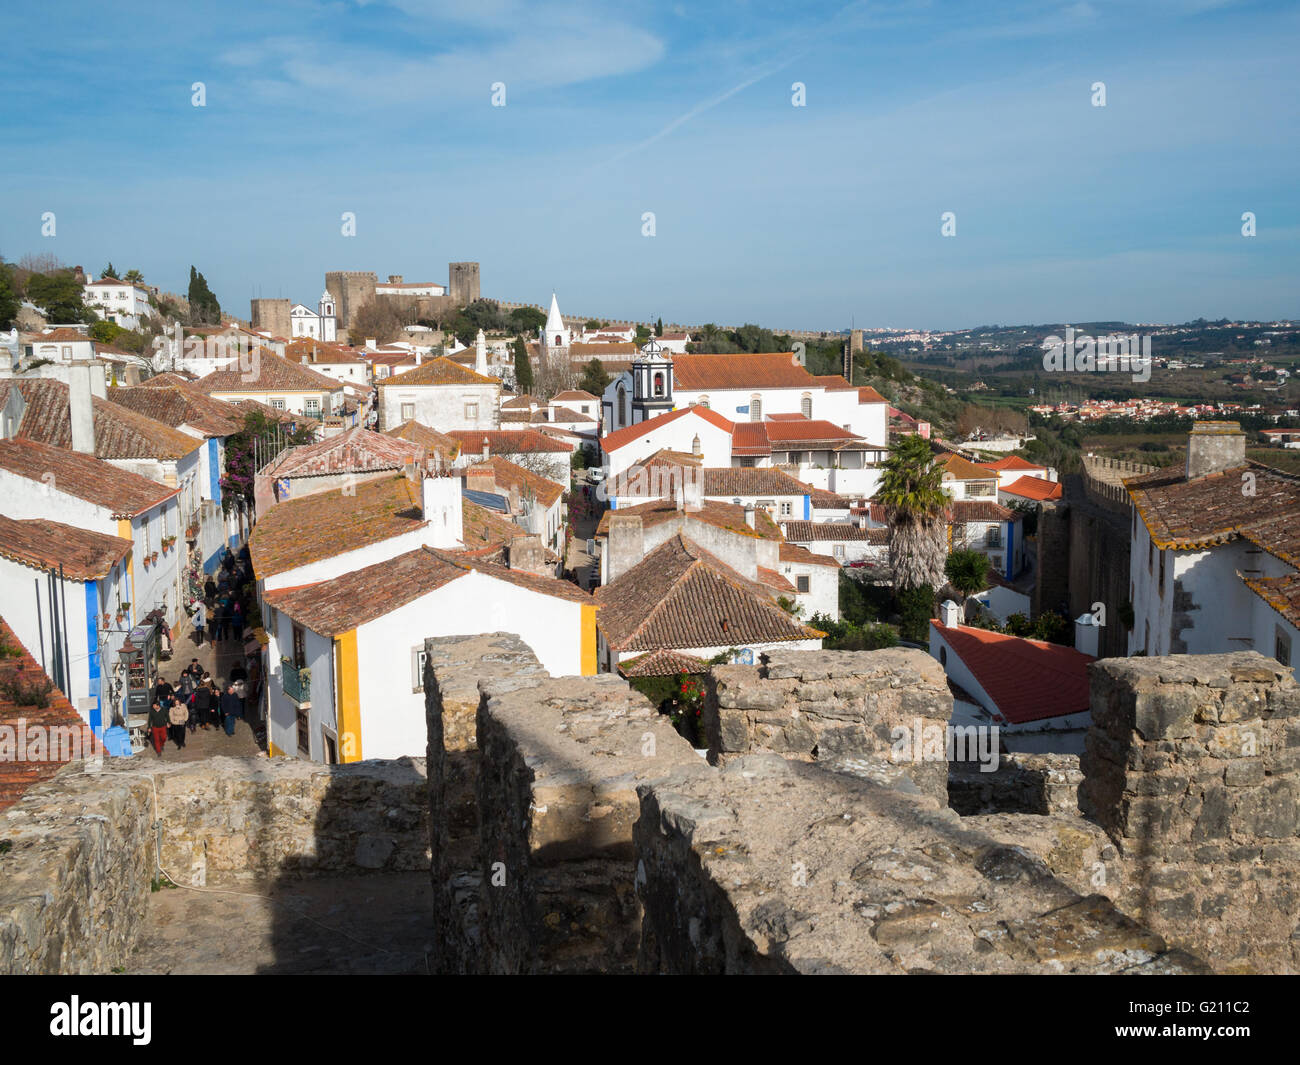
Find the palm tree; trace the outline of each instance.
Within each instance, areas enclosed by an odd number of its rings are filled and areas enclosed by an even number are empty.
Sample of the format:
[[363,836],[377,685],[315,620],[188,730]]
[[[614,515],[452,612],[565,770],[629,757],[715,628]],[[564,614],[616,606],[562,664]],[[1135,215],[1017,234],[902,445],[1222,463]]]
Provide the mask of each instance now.
[[932,589],[940,587],[943,581],[946,556],[946,512],[948,497],[942,487],[942,469],[934,463],[928,442],[919,435],[900,437],[891,447],[890,454],[884,463],[880,486],[874,498],[888,509],[888,548],[896,593],[927,585]]

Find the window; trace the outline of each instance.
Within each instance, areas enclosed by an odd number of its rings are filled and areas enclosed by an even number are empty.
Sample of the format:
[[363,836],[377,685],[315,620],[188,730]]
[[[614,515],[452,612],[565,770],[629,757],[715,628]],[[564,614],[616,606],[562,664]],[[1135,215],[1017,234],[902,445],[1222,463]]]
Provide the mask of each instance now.
[[660,371],[656,371],[653,376],[653,395],[657,397],[661,397],[665,394],[664,383],[664,374]]
[[412,401],[400,404],[400,415],[402,422],[414,420],[415,416],[415,405]]
[[941,665],[946,666],[947,658],[946,647],[941,644],[939,651],[939,658]]
[[620,427],[628,424],[627,417],[626,389],[620,384],[617,391],[618,409],[618,424]]
[[293,653],[293,661],[295,668],[300,669],[305,668],[306,664],[305,647],[305,634],[303,629],[299,625],[294,625],[292,631]]
[[1275,632],[1275,645],[1273,657],[1283,666],[1291,666],[1291,641],[1290,636],[1281,626],[1277,626]]
[[1166,551],[1162,548],[1159,552],[1159,594],[1163,596],[1165,589],[1166,565]]
[[708,395],[701,395],[698,400],[698,404],[709,410],[710,405]]
[[843,559],[845,556],[845,550],[843,544],[835,544],[833,547],[833,554],[836,559]]
[[804,393],[801,398],[800,405],[800,412],[806,418],[812,419],[812,398],[810,393]]
[[810,576],[796,576],[796,587],[798,593],[806,593],[810,591]]
[[1153,571],[1153,541],[1148,541],[1148,574],[1151,575]]
[[697,434],[693,437],[692,448],[692,454],[696,456],[702,456],[702,444],[699,435]]
[[477,421],[478,417],[478,405],[477,401],[466,401],[464,404],[464,416],[467,421]]
[[308,416],[319,417],[320,411],[320,401],[319,397],[307,397],[304,401],[304,413]]
[[783,501],[780,506],[780,513],[781,517],[786,518],[793,516],[793,510],[792,503],[788,501]]
[[997,547],[1001,546],[1002,541],[1000,525],[992,525],[986,531],[986,546],[991,547]]
[[270,405],[274,410],[284,411],[286,408],[286,402],[284,398],[272,397],[270,401]]
[[762,409],[762,398],[760,394],[754,394],[750,396],[749,413],[750,421],[761,421],[763,416]]
[[554,346],[562,346],[562,339],[561,335],[556,334],[554,341]]

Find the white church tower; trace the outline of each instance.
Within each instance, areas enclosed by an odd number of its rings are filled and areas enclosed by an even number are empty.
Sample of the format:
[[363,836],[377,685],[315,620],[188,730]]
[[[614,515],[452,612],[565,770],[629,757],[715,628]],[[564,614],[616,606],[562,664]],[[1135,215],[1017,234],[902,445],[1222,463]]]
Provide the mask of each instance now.
[[320,318],[320,339],[325,342],[337,342],[337,328],[334,297],[327,291],[322,294],[318,304],[318,311]]
[[553,292],[549,313],[539,339],[541,356],[545,360],[566,360],[571,342],[571,332],[565,325],[559,310],[556,296]]
[[483,330],[479,329],[477,333],[475,345],[475,372],[484,376],[488,375],[488,369],[486,338]]

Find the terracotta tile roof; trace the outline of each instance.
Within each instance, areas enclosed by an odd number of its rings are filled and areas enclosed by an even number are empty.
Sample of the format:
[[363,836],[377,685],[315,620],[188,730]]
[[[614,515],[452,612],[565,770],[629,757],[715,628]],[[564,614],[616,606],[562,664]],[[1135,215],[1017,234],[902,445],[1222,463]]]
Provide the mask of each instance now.
[[460,442],[453,438],[412,419],[385,431],[386,435],[424,445],[429,452],[436,452],[449,461],[454,461],[460,451]]
[[262,472],[277,477],[291,477],[370,472],[385,470],[401,470],[412,462],[423,467],[427,453],[425,445],[374,432],[360,426],[310,444],[289,448]]
[[1058,499],[1062,497],[1062,487],[1060,483],[1026,475],[1019,478],[1011,483],[1000,487],[999,491],[1033,500],[1047,500]]
[[673,357],[675,388],[685,391],[747,390],[754,391],[769,388],[814,388],[817,380],[795,358],[792,352],[777,353],[731,354],[681,354]]
[[90,286],[124,287],[135,288],[145,288],[140,282],[131,282],[119,279],[107,278],[102,278],[96,281],[86,282]]
[[113,402],[173,428],[188,425],[208,437],[224,437],[240,432],[244,427],[245,413],[225,402],[205,395],[192,388],[174,384],[162,384],[149,387],[116,387],[108,390],[107,398]]
[[282,502],[259,519],[248,541],[255,574],[261,579],[424,527],[421,486],[401,475],[360,482],[346,495],[343,490],[322,492]]
[[[1182,550],[1199,549],[1232,540],[1247,527],[1285,517],[1292,518],[1292,524],[1300,524],[1300,478],[1253,462],[1244,466],[1188,481],[1182,468],[1163,469],[1123,481],[1157,548]],[[1244,476],[1252,474],[1254,495],[1243,494]]]
[[650,432],[659,429],[684,417],[692,416],[701,418],[715,427],[730,433],[734,430],[733,423],[721,415],[708,408],[698,405],[692,405],[662,414],[644,421],[615,430],[602,437],[600,441],[603,452],[609,453],[640,439]]
[[810,488],[811,507],[821,509],[847,509],[851,505],[849,500],[825,489],[817,488]]
[[301,359],[306,356],[311,363],[338,364],[362,363],[366,362],[357,350],[343,344],[320,341],[309,337],[296,339],[285,346],[285,358],[289,361],[302,365]]
[[461,470],[468,482],[472,475],[470,471],[491,471],[496,488],[517,489],[521,497],[537,499],[543,506],[549,508],[561,498],[564,489],[554,481],[529,471],[502,457],[496,456],[487,460],[472,463]]
[[1275,517],[1242,525],[1239,530],[1242,537],[1294,567],[1300,568],[1300,513],[1292,511]]
[[757,577],[759,582],[781,594],[795,594],[797,590],[793,584],[777,571],[769,568],[757,567]]
[[216,370],[195,382],[192,386],[207,394],[246,394],[252,392],[278,393],[285,392],[332,393],[342,388],[338,381],[298,363],[292,362],[262,348],[257,360],[250,360],[251,365],[247,369],[237,366]]
[[64,577],[77,581],[94,580],[106,575],[133,547],[130,539],[91,531],[54,521],[39,519],[17,520],[0,515],[0,556],[41,570],[58,569],[62,564]]
[[755,527],[751,530],[746,523],[744,506],[705,498],[699,508],[684,512],[677,510],[674,500],[657,500],[633,506],[619,507],[616,511],[604,511],[594,534],[598,537],[607,535],[611,514],[641,516],[644,528],[649,528],[671,521],[676,521],[683,513],[696,520],[743,535],[770,540],[781,540],[781,531],[765,510],[754,511]]
[[419,366],[400,374],[380,379],[377,383],[379,387],[398,386],[445,386],[480,385],[484,384],[500,386],[499,378],[482,375],[445,357],[425,359]]
[[618,651],[697,648],[816,639],[825,634],[796,622],[773,601],[770,589],[757,582],[750,581],[689,539],[678,534],[648,554],[640,563],[596,591],[597,626],[611,647]]
[[858,398],[859,404],[872,403],[887,403],[886,398],[873,388],[868,386],[858,387]]
[[251,399],[234,399],[226,401],[244,413],[256,411],[272,422],[309,428],[319,426],[320,422],[316,419],[286,410],[278,410],[262,402]]
[[764,456],[771,454],[771,446],[768,436],[766,422],[736,422],[732,435],[732,456]]
[[619,673],[626,677],[696,675],[706,673],[709,667],[703,658],[667,649],[661,649],[644,654],[620,663],[618,667]]
[[591,415],[584,414],[562,406],[550,407],[551,421],[559,423],[586,423],[596,425],[596,418]]
[[462,499],[462,540],[467,552],[481,553],[485,551],[492,553],[514,539],[528,534],[526,530],[511,520],[468,499]]
[[814,444],[824,443],[830,445],[836,445],[864,440],[859,435],[825,420],[798,417],[794,419],[768,420],[765,424],[768,440],[773,448],[784,445],[797,444],[805,447]]
[[790,543],[781,543],[779,547],[779,559],[783,562],[818,565],[840,568],[840,563],[832,556],[816,554],[801,546]]
[[536,398],[530,395],[515,396],[505,401],[501,404],[502,409],[524,409],[530,411],[539,405]]
[[[201,441],[131,409],[97,397],[92,397],[92,406],[96,456],[102,459],[152,459],[173,460],[189,454],[201,446]],[[18,432],[18,437],[62,448],[72,448],[72,437],[68,385],[58,380],[40,379],[13,383],[19,388],[27,405]]]
[[1031,462],[1019,456],[1011,455],[995,461],[976,464],[986,469],[997,470],[1046,471],[1046,467]]
[[1292,573],[1280,577],[1270,578],[1240,577],[1245,584],[1288,622],[1294,626],[1300,627],[1300,574]]
[[948,627],[933,619],[932,625],[960,658],[996,705],[985,709],[999,713],[1010,723],[1017,724],[1086,711],[1091,706],[1087,666],[1094,658],[1068,647],[967,626]]
[[977,500],[955,500],[950,502],[949,509],[952,521],[959,523],[978,521],[1000,521],[1013,520],[1018,516],[1016,512],[991,500],[975,499]]
[[627,342],[619,341],[604,343],[574,342],[569,345],[568,350],[570,359],[574,361],[588,361],[592,357],[602,358],[606,356],[617,355],[628,355],[635,356],[640,352],[636,342]]
[[144,477],[118,468],[92,456],[24,439],[0,441],[0,469],[43,485],[50,475],[54,489],[108,510],[114,519],[130,519],[178,494],[180,489],[173,489]]
[[787,541],[797,544],[815,542],[840,542],[859,541],[875,543],[872,533],[887,533],[886,529],[864,529],[855,523],[837,522],[818,522],[800,520],[796,521],[781,521],[781,526]]
[[854,388],[841,374],[833,374],[831,375],[813,375],[813,380],[818,384],[822,386],[828,391],[834,391],[853,390]]
[[944,481],[953,480],[995,480],[997,476],[995,472],[977,465],[955,454],[949,453],[936,458],[935,463],[944,469],[943,477]]
[[505,455],[527,453],[573,453],[573,446],[563,441],[531,429],[519,430],[456,430],[446,434],[460,442],[462,454],[481,454],[484,444],[488,445],[490,453]]
[[70,342],[83,342],[94,343],[93,339],[87,334],[75,329],[67,327],[63,327],[31,335],[31,343]]
[[71,728],[79,731],[81,752],[68,752],[63,743],[45,746],[45,754],[38,758],[35,751],[14,752],[8,757],[0,759],[0,811],[10,807],[32,786],[49,778],[67,764],[68,758],[59,758],[60,753],[77,753],[86,758],[99,749],[93,734],[63,692],[51,684],[39,663],[21,642],[7,622],[0,616],[0,642],[5,649],[5,656],[0,658],[0,681],[44,690],[48,684],[47,706],[17,705],[11,698],[0,691],[0,724],[14,729],[17,735],[22,722],[26,728],[41,727],[43,736],[55,728]]
[[[464,569],[473,570],[494,578],[547,596],[585,605],[594,604],[592,595],[571,582],[550,576],[543,576],[520,570],[512,570],[508,566],[494,562],[474,552],[458,552],[434,551],[440,558]],[[558,560],[553,554],[548,552],[548,558]]]
[[142,381],[138,387],[192,387],[198,379],[196,375],[174,371],[166,371],[154,375]]
[[705,467],[703,471],[703,493],[710,497],[733,496],[749,496],[810,495],[812,491],[810,487],[784,471],[773,467]]
[[499,417],[500,424],[521,424],[526,425],[536,422],[545,422],[545,411],[511,410],[501,410]]
[[554,403],[577,402],[598,402],[600,398],[588,392],[578,389],[570,389],[558,393],[552,397],[550,402]]

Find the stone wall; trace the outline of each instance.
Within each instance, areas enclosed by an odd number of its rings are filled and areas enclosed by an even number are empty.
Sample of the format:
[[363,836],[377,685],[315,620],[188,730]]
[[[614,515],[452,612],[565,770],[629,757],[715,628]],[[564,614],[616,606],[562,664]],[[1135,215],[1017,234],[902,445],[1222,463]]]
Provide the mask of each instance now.
[[[722,763],[739,754],[769,752],[803,760],[871,758],[887,762],[895,740],[893,729],[946,728],[954,703],[942,668],[931,656],[915,649],[892,649],[869,652],[827,651],[769,652],[765,666],[714,666],[706,681],[706,697],[702,715],[712,763]],[[946,803],[947,761],[908,761],[907,774],[923,790]]]
[[1081,763],[1085,778],[1079,793],[1083,809],[1111,834],[1126,868],[1123,884],[1109,891],[1123,909],[1227,971],[1296,972],[1300,967],[1300,733],[1300,687],[1287,669],[1253,651],[1234,654],[1100,660],[1091,667],[1093,728]]
[[948,789],[949,806],[964,816],[1001,812],[1069,816],[1078,812],[1078,789],[1083,778],[1077,755],[1037,754],[1001,754],[995,771],[983,773],[976,763],[949,762]]
[[84,764],[76,761],[48,781],[33,788],[0,815],[0,841],[10,845],[0,851],[0,974],[106,973],[125,964],[143,918],[153,872],[154,837],[150,787],[145,779],[84,773]]
[[330,767],[297,760],[257,757],[170,764],[109,760],[98,773],[86,773],[78,762],[32,790],[0,815],[0,838],[11,845],[0,857],[0,973],[102,973],[124,964],[134,942],[158,866],[179,885],[202,886],[213,879],[270,881],[287,877],[423,870],[429,867],[429,808],[423,763],[407,759]]

